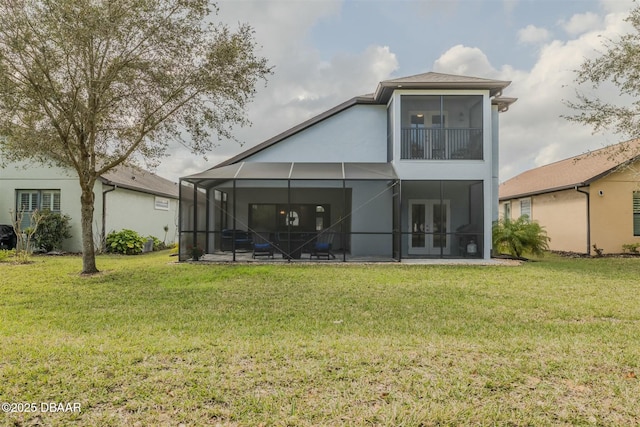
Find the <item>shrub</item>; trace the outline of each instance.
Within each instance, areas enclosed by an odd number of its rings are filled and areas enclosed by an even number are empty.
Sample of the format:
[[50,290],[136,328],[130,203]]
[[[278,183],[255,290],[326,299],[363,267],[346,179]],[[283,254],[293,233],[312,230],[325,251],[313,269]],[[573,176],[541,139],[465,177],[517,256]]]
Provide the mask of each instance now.
[[128,255],[136,255],[141,253],[146,239],[141,236],[135,231],[127,229],[124,229],[118,232],[112,232],[107,235],[106,240],[106,248],[107,252]]
[[10,214],[12,218],[12,225],[16,235],[17,239],[14,257],[15,261],[20,264],[31,263],[32,243],[33,237],[38,228],[40,222],[42,218],[42,213],[36,209],[29,214],[31,226],[22,229],[21,226],[25,212],[21,210],[14,214],[14,210],[10,210]]
[[545,250],[549,249],[548,243],[550,239],[547,235],[545,230],[536,222],[532,221],[525,215],[516,220],[502,219],[494,223],[493,228],[493,245],[496,250],[500,251],[504,251],[520,258],[526,253],[537,255],[543,255]]
[[71,227],[69,223],[71,218],[67,215],[64,215],[46,210],[42,212],[40,221],[36,230],[33,236],[34,243],[36,248],[39,248],[47,252],[61,248],[63,240],[72,237],[71,232]]
[[3,262],[7,260],[7,259],[15,254],[15,250],[13,249],[9,250],[5,249],[1,249],[0,252],[0,262]]
[[622,247],[623,248],[623,252],[627,252],[635,254],[639,253],[638,252],[638,248],[640,248],[640,243],[633,243],[629,244],[623,244]]

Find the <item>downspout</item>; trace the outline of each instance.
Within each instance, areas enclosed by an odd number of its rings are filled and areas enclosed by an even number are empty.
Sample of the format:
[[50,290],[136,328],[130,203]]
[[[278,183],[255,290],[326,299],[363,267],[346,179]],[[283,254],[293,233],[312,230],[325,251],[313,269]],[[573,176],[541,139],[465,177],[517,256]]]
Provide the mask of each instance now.
[[102,223],[101,238],[101,242],[102,250],[106,252],[106,211],[107,213],[106,205],[107,207],[106,201],[107,199],[106,194],[113,191],[117,190],[117,185],[113,184],[105,183],[108,185],[113,185],[112,189],[102,191]]
[[586,235],[587,239],[587,247],[586,254],[590,256],[591,250],[591,245],[590,222],[590,194],[588,191],[584,191],[579,188],[581,187],[575,186],[575,190],[578,192],[586,195],[587,215],[587,231]]

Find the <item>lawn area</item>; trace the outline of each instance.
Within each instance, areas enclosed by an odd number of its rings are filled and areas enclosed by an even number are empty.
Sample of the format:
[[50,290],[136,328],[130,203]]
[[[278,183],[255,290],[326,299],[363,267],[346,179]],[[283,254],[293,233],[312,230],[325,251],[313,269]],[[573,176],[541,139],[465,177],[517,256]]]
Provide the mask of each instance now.
[[[80,257],[36,257],[31,265],[0,264],[0,402],[37,403],[38,411],[0,414],[5,425],[168,426],[227,425],[231,426],[442,425],[638,425],[640,417],[640,259],[565,259],[552,256],[517,267],[491,266],[345,265],[230,265],[178,264],[164,252],[134,257],[100,256],[97,264],[104,272],[95,277],[80,277]],[[41,402],[80,403],[81,412],[42,412]]]

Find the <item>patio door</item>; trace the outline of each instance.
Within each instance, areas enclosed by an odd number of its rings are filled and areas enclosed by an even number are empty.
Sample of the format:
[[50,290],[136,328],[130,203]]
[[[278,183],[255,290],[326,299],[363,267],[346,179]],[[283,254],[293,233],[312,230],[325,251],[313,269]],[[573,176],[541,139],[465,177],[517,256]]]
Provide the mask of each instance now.
[[450,200],[422,199],[414,199],[409,201],[409,224],[410,228],[408,253],[411,255],[446,255],[450,254],[450,237],[449,233],[450,221]]

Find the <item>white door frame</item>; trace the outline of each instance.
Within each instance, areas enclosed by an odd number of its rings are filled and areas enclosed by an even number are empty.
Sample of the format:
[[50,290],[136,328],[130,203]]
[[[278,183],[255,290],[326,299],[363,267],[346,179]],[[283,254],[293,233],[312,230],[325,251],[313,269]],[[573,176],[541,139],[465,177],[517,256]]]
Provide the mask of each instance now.
[[[440,246],[435,246],[433,231],[443,231],[441,230],[435,230],[433,211],[435,205],[444,205],[446,212],[445,224],[450,229],[451,218],[450,200],[430,199],[409,199],[408,204],[408,222],[410,232],[424,233],[424,246],[413,246],[414,241],[412,233],[408,235],[408,255],[441,255],[441,250]],[[444,230],[444,231],[444,239],[445,245],[442,249],[442,255],[450,255],[451,243],[450,230]],[[413,205],[425,205],[424,218],[413,218]]]

